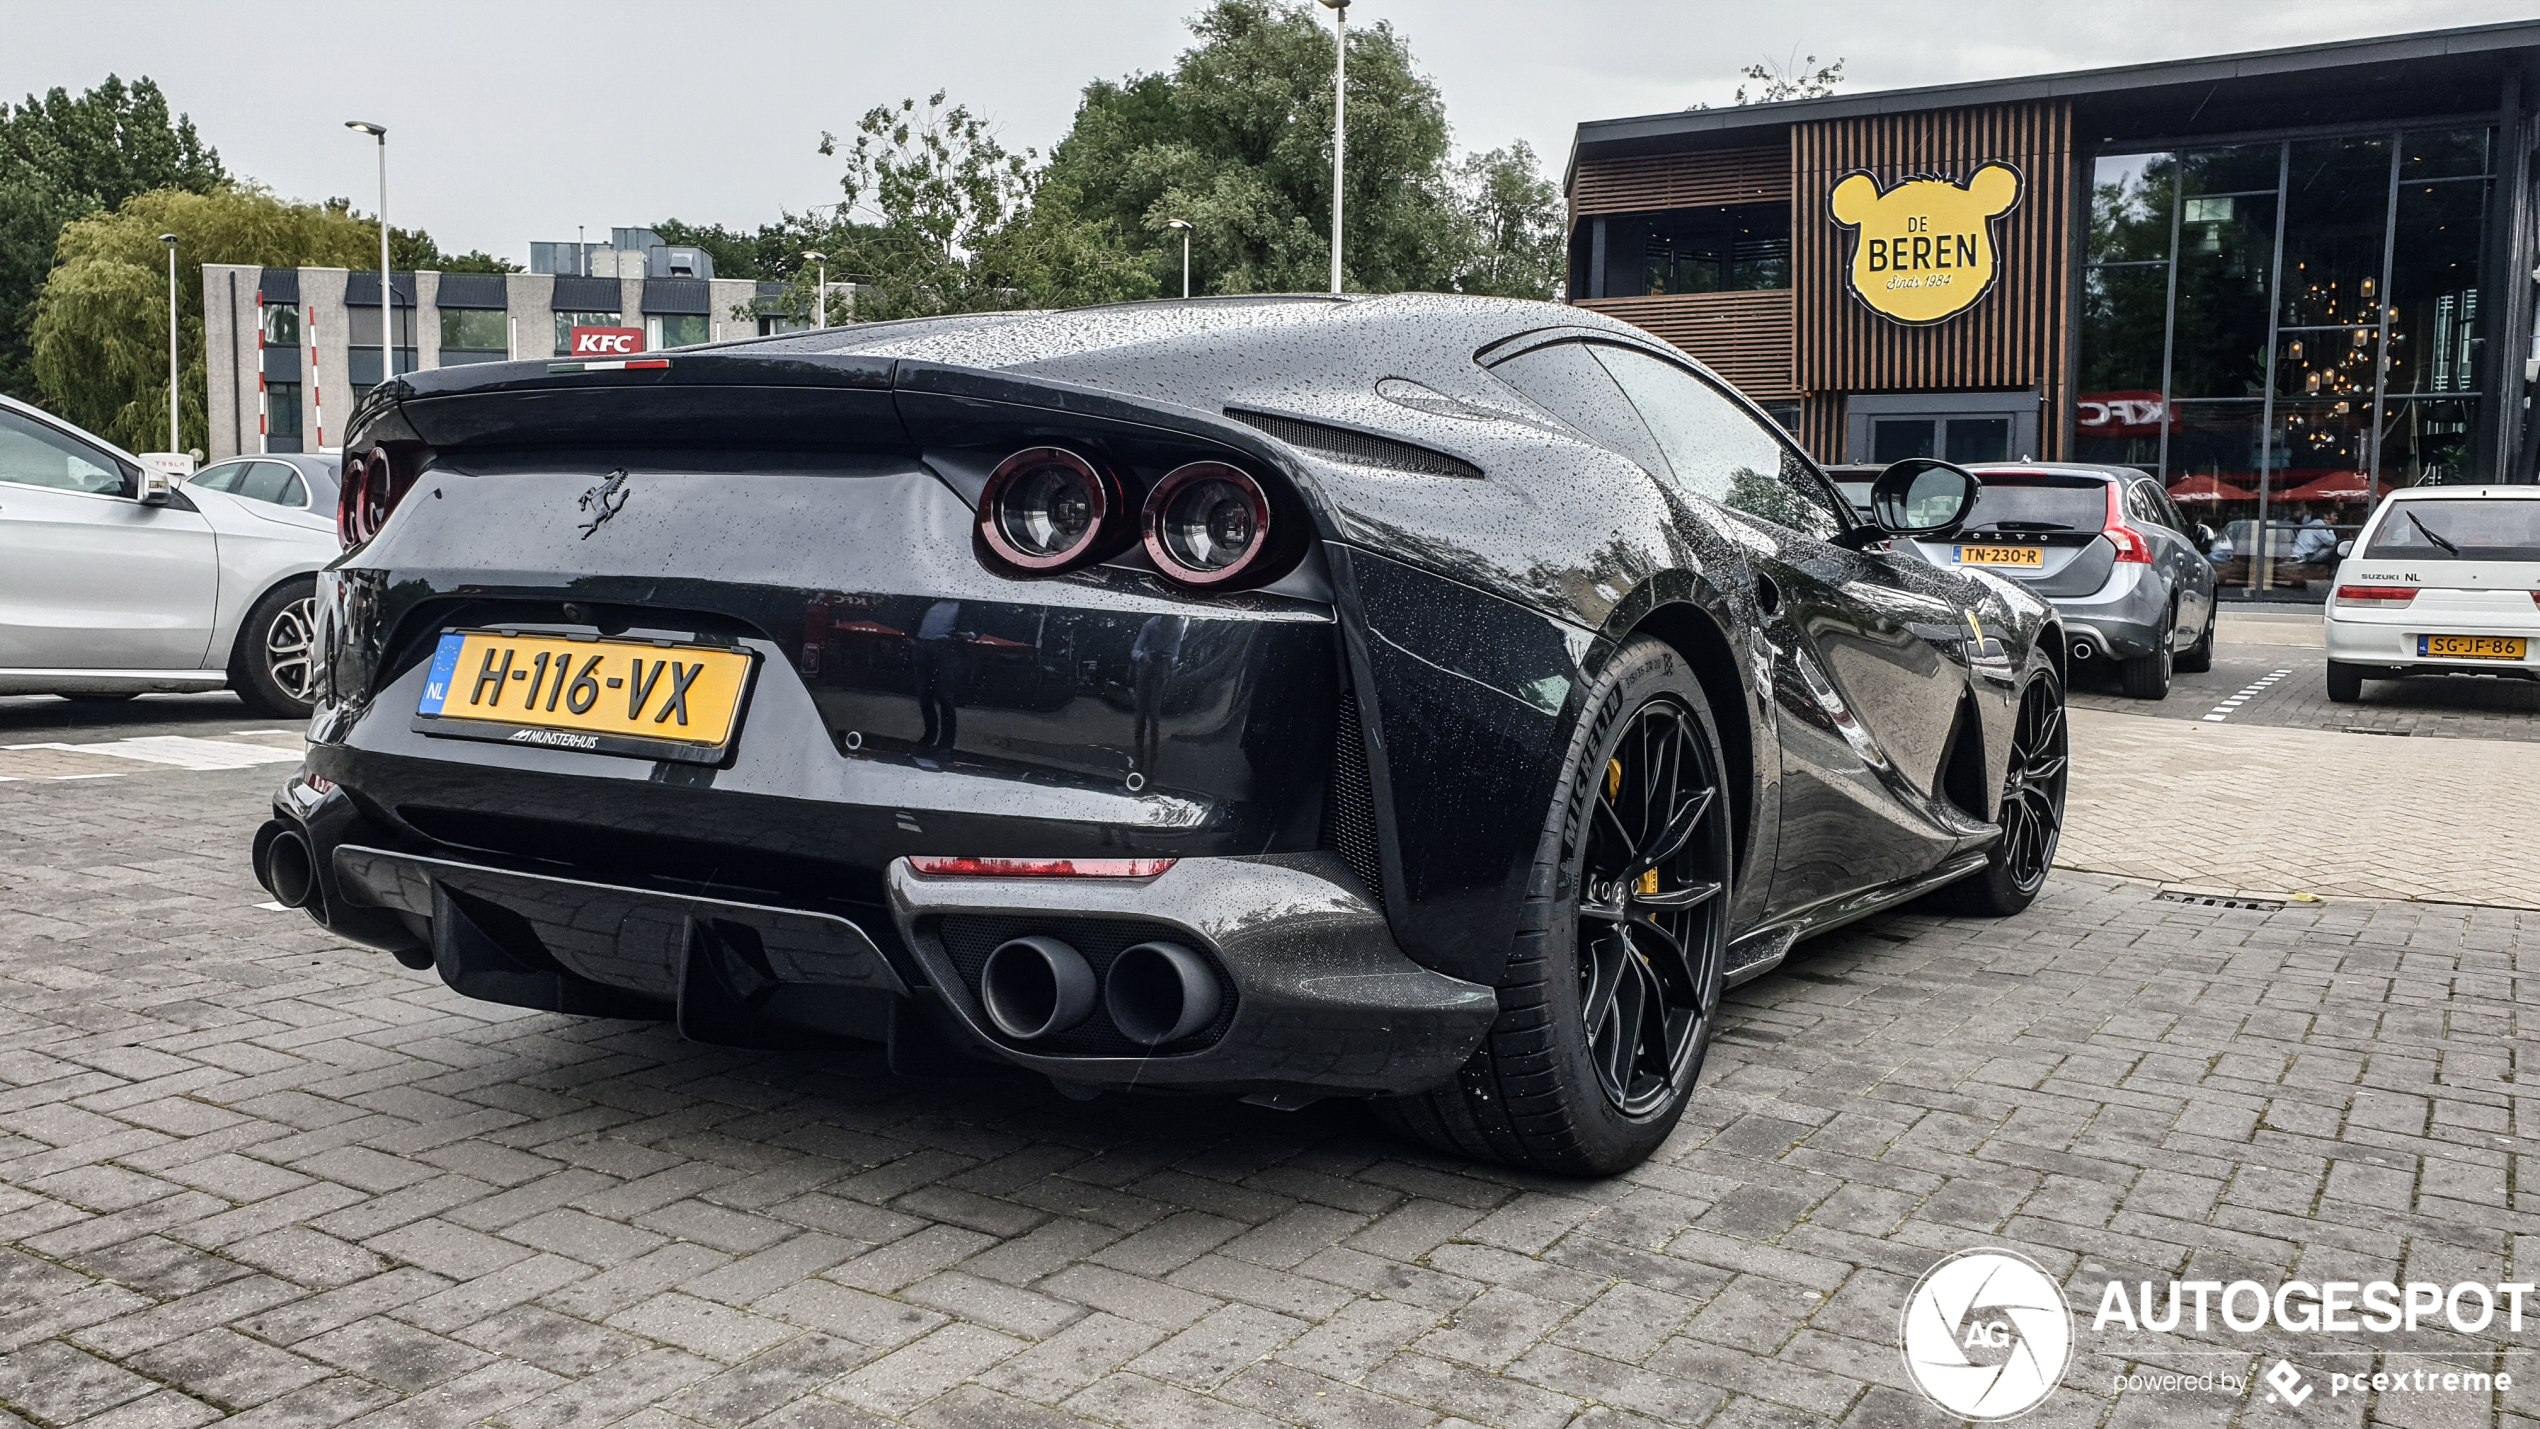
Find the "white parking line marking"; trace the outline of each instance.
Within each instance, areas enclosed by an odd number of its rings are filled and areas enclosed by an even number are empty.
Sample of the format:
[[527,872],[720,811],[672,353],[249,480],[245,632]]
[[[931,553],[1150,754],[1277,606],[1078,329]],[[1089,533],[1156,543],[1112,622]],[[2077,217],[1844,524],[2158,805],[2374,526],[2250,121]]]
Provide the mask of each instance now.
[[277,762],[298,762],[302,752],[183,736],[149,736],[102,743],[74,744],[59,742],[7,746],[13,750],[47,749],[108,756],[199,771],[236,769]]
[[258,910],[269,911],[290,911],[288,906],[276,901],[269,901],[252,906]]
[[2266,690],[2276,682],[2292,674],[2293,670],[2286,668],[2277,670],[2220,702],[2208,713],[2201,717],[2203,722],[2224,722],[2245,703]]

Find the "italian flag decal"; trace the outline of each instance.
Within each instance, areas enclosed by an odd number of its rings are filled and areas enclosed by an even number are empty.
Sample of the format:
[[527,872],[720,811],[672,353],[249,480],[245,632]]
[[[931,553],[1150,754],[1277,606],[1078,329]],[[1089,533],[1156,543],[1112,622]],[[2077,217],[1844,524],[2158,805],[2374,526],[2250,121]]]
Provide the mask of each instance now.
[[667,358],[637,359],[550,363],[546,370],[551,374],[643,369],[665,369],[671,365]]

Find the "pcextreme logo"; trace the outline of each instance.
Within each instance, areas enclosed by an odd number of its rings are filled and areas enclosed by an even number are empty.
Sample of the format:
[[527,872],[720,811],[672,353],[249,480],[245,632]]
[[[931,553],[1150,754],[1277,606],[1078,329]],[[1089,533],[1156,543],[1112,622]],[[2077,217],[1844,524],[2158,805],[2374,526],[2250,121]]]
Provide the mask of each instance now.
[[1899,1328],[1905,1366],[1912,1381],[1934,1404],[1950,1414],[1982,1422],[2015,1418],[2037,1406],[2060,1381],[2071,1357],[2073,1321],[2058,1285],[2035,1261],[2005,1249],[1975,1249],[1952,1254],[1924,1274],[1908,1296]]
[[1989,291],[2000,274],[1997,220],[2017,206],[2024,186],[2021,173],[2007,162],[1984,163],[1962,182],[1943,176],[1914,176],[1886,189],[1869,172],[1854,172],[1841,179],[1830,192],[1830,211],[1836,225],[1857,230],[1845,281],[1853,294],[1876,313],[1905,325],[1930,325],[1966,311]]

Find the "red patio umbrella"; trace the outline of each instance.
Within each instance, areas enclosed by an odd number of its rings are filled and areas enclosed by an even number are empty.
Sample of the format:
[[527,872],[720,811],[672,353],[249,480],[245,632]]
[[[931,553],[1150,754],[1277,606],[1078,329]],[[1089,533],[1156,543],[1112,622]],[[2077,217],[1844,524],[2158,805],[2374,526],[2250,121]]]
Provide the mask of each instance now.
[[2168,487],[2168,493],[2172,501],[2180,503],[2213,503],[2255,500],[2254,492],[2224,483],[2214,476],[2201,474],[2186,478]]
[[2290,501],[2357,502],[2376,498],[2392,489],[2389,483],[2369,483],[2365,473],[2349,471],[2328,473],[2282,493],[2280,499]]

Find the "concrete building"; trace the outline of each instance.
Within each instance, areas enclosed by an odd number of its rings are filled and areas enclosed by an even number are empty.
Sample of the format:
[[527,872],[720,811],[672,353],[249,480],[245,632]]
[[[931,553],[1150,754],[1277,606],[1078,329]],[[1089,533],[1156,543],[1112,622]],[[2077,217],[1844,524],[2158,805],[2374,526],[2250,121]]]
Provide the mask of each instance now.
[[[575,328],[639,331],[643,351],[805,328],[809,318],[785,284],[712,277],[711,259],[698,250],[664,245],[647,229],[619,229],[607,245],[554,244],[532,245],[540,267],[567,266],[568,271],[497,274],[402,272],[392,276],[393,362],[398,373],[469,363],[541,359],[569,353]],[[381,379],[379,274],[341,269],[208,264],[203,266],[210,460],[260,451],[294,452],[334,447],[357,400]],[[852,285],[833,282],[833,312],[841,295],[852,309]]]

